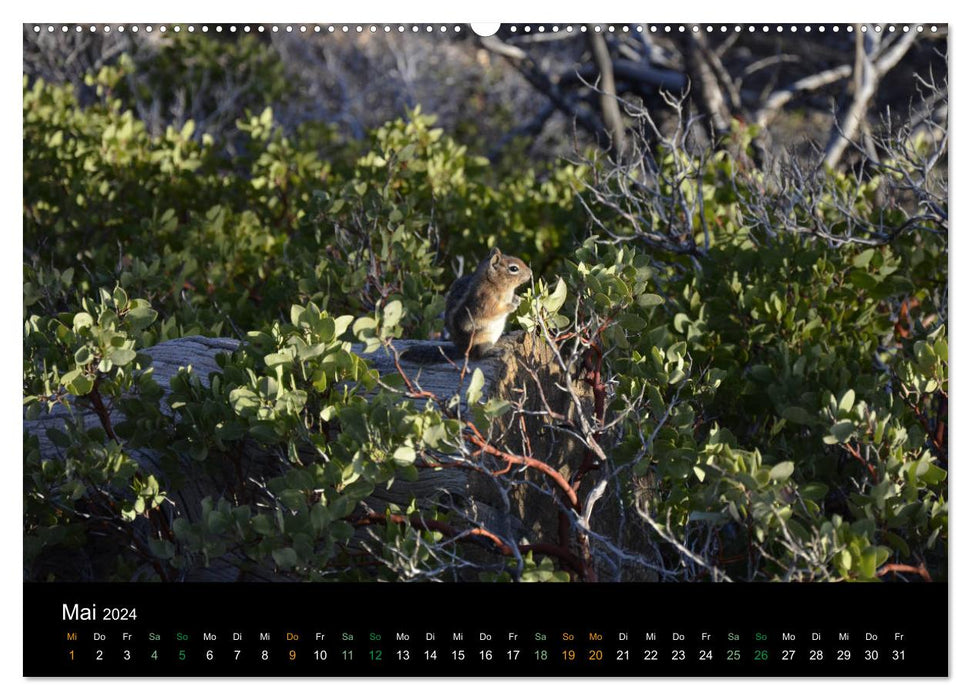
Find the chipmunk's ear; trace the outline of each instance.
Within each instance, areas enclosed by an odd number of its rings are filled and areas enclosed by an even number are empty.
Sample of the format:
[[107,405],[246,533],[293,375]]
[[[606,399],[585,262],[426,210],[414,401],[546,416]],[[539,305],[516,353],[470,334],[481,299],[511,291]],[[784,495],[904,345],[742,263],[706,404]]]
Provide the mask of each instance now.
[[503,255],[498,247],[493,247],[490,253],[490,262],[493,267],[497,267],[502,263]]

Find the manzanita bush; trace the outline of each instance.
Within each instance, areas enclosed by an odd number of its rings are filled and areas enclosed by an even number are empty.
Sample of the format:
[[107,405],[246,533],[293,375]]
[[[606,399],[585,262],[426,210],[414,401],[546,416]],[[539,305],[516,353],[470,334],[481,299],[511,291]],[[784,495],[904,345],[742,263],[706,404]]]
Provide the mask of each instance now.
[[[814,171],[793,188],[749,158],[757,130],[738,126],[715,153],[693,154],[670,143],[653,143],[622,166],[597,154],[502,174],[434,126],[435,119],[417,109],[355,143],[340,142],[328,124],[283,130],[269,105],[257,105],[237,122],[232,145],[179,123],[154,136],[132,112],[125,76],[138,67],[125,59],[88,78],[98,98],[83,107],[71,87],[24,79],[24,567],[28,579],[176,580],[227,555],[239,566],[304,580],[563,580],[624,578],[632,571],[666,580],[861,580],[947,577],[947,200],[936,201],[920,156],[932,148],[916,134],[898,134],[900,156],[862,173]],[[537,338],[592,394],[568,428],[591,452],[574,472],[498,441],[495,427],[524,408],[484,394],[480,370],[460,397],[426,395],[399,375],[380,376],[358,351],[390,349],[392,338],[437,338],[447,285],[494,244],[525,259],[538,274],[509,325]],[[364,504],[375,492],[429,469],[485,469],[510,490],[536,469],[550,511],[565,519],[572,536],[557,542],[505,537],[443,503],[414,500],[375,511]],[[146,350],[163,341],[194,335],[237,338],[238,350],[219,356],[219,371],[203,378],[190,366],[160,387]],[[221,487],[185,512],[172,507],[172,494],[202,474]],[[56,452],[42,454],[32,421],[50,410],[63,417],[46,435]],[[278,72],[252,48],[254,79],[276,83]],[[596,515],[607,503],[619,517],[599,526]],[[253,451],[270,466],[254,473]],[[888,206],[887,192],[909,192]]]

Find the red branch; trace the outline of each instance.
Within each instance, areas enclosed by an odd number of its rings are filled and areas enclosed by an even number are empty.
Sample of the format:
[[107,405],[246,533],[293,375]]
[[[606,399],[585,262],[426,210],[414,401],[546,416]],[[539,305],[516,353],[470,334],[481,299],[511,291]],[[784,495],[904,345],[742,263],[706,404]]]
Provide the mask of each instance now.
[[[602,365],[603,361],[602,352],[597,344],[591,344],[585,356],[585,363],[586,375],[584,380],[592,389],[594,401],[594,415],[598,426],[604,425],[606,398],[606,387],[602,379]],[[598,469],[593,452],[588,446],[585,450],[583,460],[577,472],[572,479],[572,484],[575,488],[587,473]],[[599,433],[595,433],[591,438],[599,444]]]
[[866,460],[861,454],[859,448],[848,443],[843,446],[846,451],[866,467],[874,483],[879,483],[879,478],[876,469],[869,463]]
[[911,332],[910,309],[919,307],[920,303],[916,298],[906,299],[902,302],[898,318],[894,326],[895,333],[900,337],[905,339],[911,337]]
[[890,563],[880,568],[876,573],[877,577],[882,577],[890,573],[911,573],[918,574],[925,582],[932,582],[932,579],[923,562],[918,566],[903,564]]
[[408,398],[422,398],[431,399],[437,402],[439,401],[438,397],[434,393],[423,390],[416,389],[414,385],[401,366],[398,351],[391,344],[392,355],[395,366],[399,374],[405,383],[408,390]]
[[374,513],[354,521],[354,526],[361,526],[379,523],[385,523],[389,520],[396,524],[407,524],[416,529],[422,531],[429,530],[439,532],[450,537],[455,537],[464,534],[465,537],[481,536],[486,538],[501,550],[506,549],[503,553],[511,555],[511,549],[495,534],[483,528],[474,528],[467,530],[459,530],[449,524],[434,520],[413,516],[409,518],[398,514],[387,515]]
[[488,443],[472,422],[467,421],[466,425],[469,429],[468,439],[484,452],[505,461],[510,464],[520,464],[530,468],[536,469],[552,479],[568,499],[572,508],[579,513],[579,502],[576,492],[562,475],[546,463],[531,457],[515,455],[505,452]]
[[98,385],[100,381],[100,376],[95,382],[91,392],[85,396],[91,403],[94,412],[97,416],[107,436],[116,443],[121,443],[113,429],[110,419],[110,413],[106,407],[98,390]]
[[[947,430],[948,404],[948,395],[941,387],[933,394],[918,396],[917,402],[910,400],[911,391],[907,390],[899,376],[894,371],[893,378],[899,386],[897,394],[907,405],[911,409],[920,425],[924,430],[942,466],[948,469]],[[938,400],[937,409],[934,424],[929,421],[928,416],[922,409],[921,401],[928,396],[933,400],[934,395]]]
[[579,574],[583,573],[584,567],[578,558],[566,548],[551,544],[545,543],[536,543],[532,544],[520,545],[518,549],[522,552],[535,552],[552,556],[558,558],[562,563],[570,568],[575,572]]
[[[938,448],[939,454],[946,455],[946,449],[947,439],[946,435],[948,411],[948,399],[946,395],[942,393],[939,398],[936,422],[936,429],[933,436],[933,442]],[[944,460],[946,468],[947,460],[945,456]]]
[[[551,466],[530,456],[516,455],[502,450],[489,443],[473,423],[466,421],[467,428],[466,439],[478,448],[475,454],[487,453],[504,462],[504,466],[491,473],[496,476],[508,473],[516,463],[540,471],[553,481],[560,490],[564,498],[575,512],[580,513],[579,498],[573,485]],[[537,551],[553,555],[576,572],[585,580],[597,580],[586,543],[581,541],[581,549],[585,551],[584,561],[571,553],[569,547],[569,521],[565,513],[560,512],[560,545],[544,544],[522,545],[520,551]],[[414,518],[408,521],[402,516],[392,516],[392,520],[401,524],[408,522],[414,527],[421,529],[432,529],[454,536],[468,537],[476,534],[490,540],[505,556],[511,556],[513,551],[493,534],[480,528],[462,533],[438,521],[424,521]],[[407,387],[409,398],[429,398],[441,404],[436,394],[416,388],[401,366],[398,354],[392,345],[392,353],[396,369]],[[598,351],[598,360],[591,379],[593,383],[598,421],[602,426],[605,401],[605,388],[600,377],[600,356]],[[578,477],[596,468],[589,447]],[[523,434],[526,438],[528,447],[528,434],[523,423]]]

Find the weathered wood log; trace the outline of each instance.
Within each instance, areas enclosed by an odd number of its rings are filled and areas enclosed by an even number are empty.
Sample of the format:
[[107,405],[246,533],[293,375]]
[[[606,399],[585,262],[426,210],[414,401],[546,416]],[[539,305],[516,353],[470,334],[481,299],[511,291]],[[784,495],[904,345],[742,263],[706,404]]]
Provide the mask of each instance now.
[[[360,345],[353,349],[384,377],[407,377],[412,401],[425,403],[432,395],[447,402],[457,395],[461,415],[468,416],[465,394],[476,368],[484,376],[483,396],[507,400],[515,409],[492,421],[482,436],[467,432],[468,449],[447,468],[421,468],[415,481],[396,479],[389,488],[377,488],[360,509],[378,524],[390,504],[405,505],[415,499],[422,513],[432,509],[450,512],[460,531],[489,533],[462,538],[481,547],[465,547],[466,563],[493,567],[523,542],[541,555],[558,557],[560,566],[605,580],[652,580],[653,574],[639,554],[651,551],[642,528],[627,514],[626,489],[616,473],[605,473],[597,453],[603,454],[590,427],[600,408],[585,369],[569,366],[545,341],[531,334],[515,333],[500,339],[501,356],[478,362],[427,361],[443,343],[402,340],[393,342],[394,353],[383,347],[366,355]],[[164,506],[164,517],[201,521],[203,499],[249,502],[245,483],[264,483],[290,468],[287,457],[253,441],[242,442],[239,460],[230,468],[219,467],[225,455],[214,455],[203,463],[184,457],[177,466],[160,464],[160,455],[149,450],[125,450],[146,472],[156,475],[171,501]],[[187,337],[162,343],[142,351],[150,357],[154,379],[167,393],[171,379],[187,367],[208,387],[211,375],[221,371],[216,359],[219,353],[231,353],[239,347],[238,341],[222,338]],[[26,575],[31,579],[53,574],[60,580],[96,580],[113,572],[117,556],[132,544],[108,535],[79,553],[75,550],[60,552]],[[284,578],[270,562],[256,562],[236,551],[184,564],[179,570],[182,579],[203,581],[278,580]],[[24,431],[38,438],[42,459],[62,457],[62,451],[46,433],[72,417],[67,408],[59,407],[49,414],[24,422]],[[580,543],[574,525],[579,522],[600,540]],[[138,517],[136,533],[145,545],[150,538],[148,521]],[[364,548],[369,529],[361,526],[350,548]],[[96,428],[99,419],[90,410],[80,415],[86,428]],[[166,483],[165,474],[176,472],[182,480],[178,485]],[[108,419],[116,424],[123,417],[116,412]],[[406,351],[417,348],[420,362]]]
[[[459,469],[421,469],[417,481],[396,480],[390,488],[379,488],[368,500],[368,507],[383,513],[388,503],[406,504],[415,498],[421,504],[447,508],[513,542],[528,534],[543,535],[557,532],[556,510],[543,490],[525,488],[512,495],[484,470],[480,472]],[[382,376],[404,374],[416,389],[447,399],[458,394],[462,403],[475,369],[481,369],[484,377],[483,395],[521,401],[525,379],[545,382],[548,396],[554,396],[560,368],[550,369],[548,357],[538,357],[536,344],[521,335],[504,338],[505,355],[477,362],[427,362],[427,356],[439,346],[448,349],[447,343],[401,340],[393,343],[398,357],[383,348],[365,355],[359,345],[353,350],[368,360]],[[167,393],[171,379],[187,367],[207,387],[212,373],[221,371],[215,357],[221,353],[231,353],[239,347],[238,340],[192,336],[164,342],[141,351],[150,357],[154,379]],[[210,471],[186,457],[179,470],[187,477],[176,490],[163,483],[171,501],[169,518],[184,517],[193,522],[200,518],[202,500],[208,497],[216,500],[230,488]],[[254,568],[232,553],[185,570],[186,580],[271,580],[277,577],[270,569]],[[24,431],[38,438],[41,458],[63,458],[63,450],[50,439],[48,431],[78,417],[61,405],[51,412],[24,422]],[[556,437],[555,445],[543,437],[539,419],[531,418],[529,429],[535,454],[560,465],[564,474],[578,462],[577,448]],[[285,460],[254,443],[247,443],[242,465],[247,475],[272,476],[286,468]],[[158,454],[150,450],[127,451],[146,472],[164,478]],[[77,411],[86,430],[99,426],[99,418],[91,411]],[[508,440],[512,449],[521,449],[515,433],[497,439],[499,445]],[[537,391],[525,402],[535,410],[544,410]],[[426,361],[415,362],[407,351],[419,346]],[[108,418],[113,425],[123,419],[117,408]],[[574,407],[560,404],[556,409],[568,414]],[[169,411],[167,402],[161,401],[162,411]]]

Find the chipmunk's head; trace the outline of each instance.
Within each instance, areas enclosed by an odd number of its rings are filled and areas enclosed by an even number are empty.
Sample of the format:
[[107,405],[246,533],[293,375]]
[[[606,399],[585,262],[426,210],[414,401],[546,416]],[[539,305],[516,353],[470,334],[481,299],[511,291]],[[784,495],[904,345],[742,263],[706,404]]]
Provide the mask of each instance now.
[[489,278],[501,287],[514,289],[528,281],[532,275],[531,270],[521,259],[503,254],[498,247],[494,247],[486,260]]

